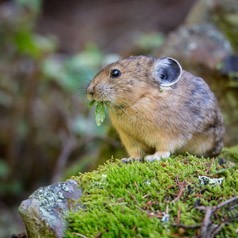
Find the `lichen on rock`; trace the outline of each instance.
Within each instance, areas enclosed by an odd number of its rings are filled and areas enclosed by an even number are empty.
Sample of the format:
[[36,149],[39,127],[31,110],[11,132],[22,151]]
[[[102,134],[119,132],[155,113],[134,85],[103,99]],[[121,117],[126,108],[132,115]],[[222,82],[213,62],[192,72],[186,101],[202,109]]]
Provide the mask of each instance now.
[[82,190],[78,188],[78,183],[74,180],[68,180],[68,181],[51,185],[47,187],[42,187],[37,190],[26,200],[22,202],[19,208],[19,211],[22,217],[26,227],[28,238],[45,237],[62,237],[65,229],[66,224],[64,217],[69,210],[74,211],[78,208],[79,204],[74,203],[80,198],[82,194]]

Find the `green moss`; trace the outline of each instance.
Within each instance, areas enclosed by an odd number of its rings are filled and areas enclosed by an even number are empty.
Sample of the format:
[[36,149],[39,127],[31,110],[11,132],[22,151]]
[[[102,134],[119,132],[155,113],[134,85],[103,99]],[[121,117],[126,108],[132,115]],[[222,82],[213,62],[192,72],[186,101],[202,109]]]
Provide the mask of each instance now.
[[[199,229],[181,228],[174,226],[174,224],[182,224],[186,226],[196,225],[201,223],[204,217],[204,213],[195,208],[195,205],[210,206],[214,206],[236,195],[237,194],[238,180],[237,168],[233,163],[229,162],[224,163],[224,159],[217,159],[197,158],[190,155],[173,157],[160,162],[148,163],[142,163],[136,162],[129,164],[125,164],[118,160],[114,161],[110,161],[93,172],[85,173],[73,178],[77,180],[84,191],[84,195],[81,197],[80,202],[84,208],[75,213],[68,214],[68,227],[64,236],[68,238],[79,237],[182,237],[186,236],[191,237],[199,234]],[[222,185],[203,185],[199,182],[198,177],[203,175],[213,178],[224,178]],[[232,225],[225,228],[229,235],[235,234],[238,224],[233,221]],[[169,214],[169,222],[163,222],[162,220],[165,212]],[[221,157],[227,156],[230,153],[226,150]],[[216,219],[220,219],[218,214]]]
[[229,148],[224,148],[223,151],[223,155],[224,157],[237,163],[238,163],[238,146],[234,146],[232,147],[228,149]]

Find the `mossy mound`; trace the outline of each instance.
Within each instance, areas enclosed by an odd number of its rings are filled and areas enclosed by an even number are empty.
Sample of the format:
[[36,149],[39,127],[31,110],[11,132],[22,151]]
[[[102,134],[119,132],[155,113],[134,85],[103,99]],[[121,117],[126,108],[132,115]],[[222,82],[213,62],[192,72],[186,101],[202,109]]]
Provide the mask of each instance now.
[[[198,237],[201,233],[201,225],[204,220],[205,212],[196,208],[203,206],[206,207],[213,207],[237,195],[238,179],[237,166],[233,163],[226,161],[223,157],[210,159],[206,158],[199,158],[190,155],[173,157],[159,162],[147,163],[133,162],[135,163],[125,164],[118,160],[108,162],[104,165],[99,167],[96,171],[85,173],[73,178],[78,181],[85,194],[79,199],[83,207],[78,212],[69,214],[67,219],[68,223],[68,227],[65,233],[65,237],[69,238],[78,237]],[[233,219],[235,215],[223,210],[210,217],[214,225],[223,223],[227,225],[220,231],[217,237],[226,234],[226,237],[237,237],[238,221]],[[212,178],[224,178],[221,184],[211,184],[203,185],[199,180],[199,176],[206,176]],[[226,150],[226,155],[232,156]],[[235,213],[237,217],[238,212],[236,209]],[[226,222],[223,220],[226,216]]]

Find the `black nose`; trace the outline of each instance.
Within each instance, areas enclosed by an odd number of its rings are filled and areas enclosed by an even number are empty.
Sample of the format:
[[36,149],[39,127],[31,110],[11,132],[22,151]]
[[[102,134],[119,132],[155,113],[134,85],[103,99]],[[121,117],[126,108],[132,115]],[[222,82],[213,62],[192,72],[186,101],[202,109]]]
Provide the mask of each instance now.
[[94,95],[95,89],[94,91],[95,87],[91,86],[90,85],[87,89],[87,94],[91,95],[92,97]]
[[87,89],[87,97],[89,101],[90,99],[90,101],[94,99],[95,89],[95,87],[90,85],[89,85]]

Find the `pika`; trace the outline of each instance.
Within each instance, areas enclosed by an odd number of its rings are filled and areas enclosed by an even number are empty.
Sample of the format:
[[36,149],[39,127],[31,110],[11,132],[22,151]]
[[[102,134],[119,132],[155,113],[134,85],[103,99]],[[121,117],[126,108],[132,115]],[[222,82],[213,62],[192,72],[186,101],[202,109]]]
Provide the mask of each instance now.
[[215,156],[219,154],[223,146],[224,127],[223,120],[217,101],[214,95],[207,84],[203,79],[183,70],[179,62],[171,57],[157,58],[142,56],[132,56],[128,58],[120,60],[107,66],[92,79],[87,88],[87,96],[89,100],[93,100],[107,102],[110,118],[113,125],[119,134],[121,140],[129,154],[129,158],[123,161],[139,160],[152,161],[167,158],[173,153],[183,153],[188,152],[194,155],[209,157]]

